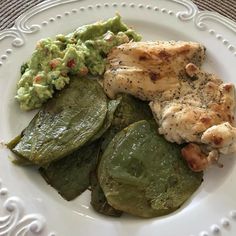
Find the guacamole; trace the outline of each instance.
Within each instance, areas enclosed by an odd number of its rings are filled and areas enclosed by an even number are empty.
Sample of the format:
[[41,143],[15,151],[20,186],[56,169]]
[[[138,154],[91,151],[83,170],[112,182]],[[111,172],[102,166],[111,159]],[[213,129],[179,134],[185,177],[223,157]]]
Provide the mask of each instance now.
[[59,35],[54,39],[49,38],[43,39],[38,42],[30,60],[22,66],[21,71],[22,76],[17,84],[17,92],[16,99],[19,101],[21,109],[25,110],[29,110],[41,107],[43,103],[53,96],[55,91],[63,89],[70,81],[70,75],[81,77],[89,73],[93,75],[101,75],[104,73],[106,60],[106,56],[113,47],[131,41],[129,40],[138,41],[142,38],[131,29],[121,22],[121,17],[118,15],[106,21],[80,27],[74,32],[67,35]]

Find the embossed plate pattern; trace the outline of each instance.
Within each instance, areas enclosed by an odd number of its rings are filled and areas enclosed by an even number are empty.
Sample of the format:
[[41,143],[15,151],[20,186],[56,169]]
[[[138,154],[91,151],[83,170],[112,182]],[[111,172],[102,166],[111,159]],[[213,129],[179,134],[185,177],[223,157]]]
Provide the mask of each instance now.
[[[83,0],[55,0],[44,2],[28,11],[17,20],[13,28],[0,32],[0,92],[1,96],[0,111],[0,140],[5,141],[9,140],[21,131],[33,116],[34,112],[21,112],[14,99],[16,82],[19,78],[20,65],[29,58],[38,39],[52,37],[59,33],[68,33],[81,25],[108,18],[119,12],[125,21],[143,35],[144,40],[191,40],[203,43],[207,49],[207,59],[204,66],[206,70],[217,73],[224,81],[233,82],[236,75],[234,67],[236,62],[236,24],[229,20],[215,13],[207,12],[199,12],[196,6],[188,0],[139,0],[133,1],[129,0],[122,2],[109,0],[105,1]],[[23,168],[12,165],[8,159],[10,152],[2,145],[0,149],[0,236],[53,235],[63,236],[92,235],[119,235],[180,236],[236,236],[236,191],[234,187],[234,182],[236,178],[236,165],[234,157],[222,158],[224,169],[214,167],[204,173],[204,183],[189,201],[177,211],[167,216],[145,220],[136,218],[126,215],[118,219],[101,216],[94,212],[90,206],[90,192],[86,192],[74,201],[66,202],[49,186],[43,180],[36,171],[29,168]]]

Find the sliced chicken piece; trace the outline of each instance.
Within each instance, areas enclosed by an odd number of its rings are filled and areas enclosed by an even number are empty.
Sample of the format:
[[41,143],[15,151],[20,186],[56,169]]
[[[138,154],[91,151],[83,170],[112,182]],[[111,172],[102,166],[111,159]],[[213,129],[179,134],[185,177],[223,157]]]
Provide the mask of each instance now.
[[[189,64],[186,67],[186,73],[190,76],[189,80],[181,83],[181,87],[176,90],[171,99],[163,94],[154,101],[150,102],[150,106],[157,121],[160,127],[159,132],[164,135],[167,140],[178,143],[193,142],[196,144],[190,144],[183,148],[182,153],[183,157],[188,161],[190,168],[196,171],[201,171],[213,163],[216,163],[219,157],[219,153],[228,154],[236,152],[236,128],[232,127],[234,122],[235,104],[235,89],[233,84],[224,84],[214,75],[200,71],[195,65]],[[205,144],[197,147],[196,143],[201,144]],[[193,67],[195,72],[193,73]]]
[[150,106],[157,121],[160,127],[159,132],[164,135],[167,140],[178,143],[191,142],[202,142],[201,137],[206,130],[214,125],[220,124],[223,122],[228,122],[232,124],[234,120],[235,100],[235,92],[233,84],[224,84],[218,79],[214,75],[199,71],[195,75],[195,80],[191,80],[191,78],[187,81],[181,83],[181,87],[175,90],[171,97],[172,98],[166,97],[164,93],[157,99],[151,102],[150,101]]
[[205,144],[209,145],[214,148],[219,150],[220,153],[225,154],[232,153],[236,152],[236,128],[231,126],[229,122],[226,122],[219,125],[215,125],[206,130],[203,134],[201,138],[201,142]]
[[[219,156],[217,151],[215,150],[205,153],[204,150],[205,147],[198,144],[191,143],[187,145],[181,150],[182,155],[188,163],[189,167],[196,172],[198,172],[207,169],[211,164],[218,163],[218,160]],[[219,168],[223,166],[218,164]]]
[[167,140],[178,143],[190,143],[182,149],[182,155],[188,162],[190,167],[195,171],[200,171],[205,169],[213,163],[217,163],[220,153],[226,154],[236,152],[236,128],[233,128],[235,108],[235,89],[233,84],[225,84],[215,75],[204,72],[199,69],[205,58],[205,49],[201,44],[190,42],[168,42],[160,41],[158,42],[143,42],[123,44],[112,50],[108,57],[108,64],[103,83],[105,91],[110,98],[114,98],[116,94],[122,92],[131,94],[143,100],[151,101],[150,106],[156,120],[159,125],[159,132],[164,135]]
[[158,96],[160,92],[164,92],[170,90],[174,90],[180,87],[181,78],[185,76],[185,72],[184,69],[186,65],[191,62],[199,66],[201,65],[205,57],[205,48],[200,44],[192,42],[173,42],[159,41],[157,42],[134,42],[121,45],[113,49],[108,58],[109,63],[104,78],[104,90],[110,98],[114,98],[117,93],[125,92],[140,98],[140,99],[149,101],[154,99]]

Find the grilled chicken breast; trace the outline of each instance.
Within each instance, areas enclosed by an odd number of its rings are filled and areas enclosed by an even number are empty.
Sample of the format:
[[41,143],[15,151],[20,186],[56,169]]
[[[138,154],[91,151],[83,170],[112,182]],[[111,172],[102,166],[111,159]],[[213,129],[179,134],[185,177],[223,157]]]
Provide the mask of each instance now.
[[180,86],[180,82],[179,78],[184,75],[184,69],[187,64],[191,62],[199,66],[201,65],[205,57],[205,49],[201,44],[190,42],[173,42],[159,41],[157,42],[134,42],[121,45],[113,49],[111,53],[108,56],[109,63],[104,76],[104,89],[109,97],[114,98],[117,93],[123,92],[127,92],[140,98],[140,99],[149,101],[154,99],[158,96],[160,92],[164,92],[170,90],[174,90]]
[[[186,81],[182,81],[181,86],[172,93],[171,99],[163,94],[157,99],[150,102],[150,106],[157,121],[160,126],[159,132],[164,135],[167,140],[178,143],[185,143],[185,142],[201,144],[198,148],[196,145],[187,145],[182,151],[183,156],[188,162],[192,169],[196,171],[200,171],[204,169],[213,162],[217,162],[220,153],[226,154],[236,152],[235,142],[236,136],[236,129],[232,126],[234,122],[235,102],[235,92],[234,85],[230,84],[225,84],[214,75],[200,71],[193,63],[186,66],[186,71],[189,77]],[[189,71],[191,67],[191,74]]]
[[104,77],[103,85],[105,91],[110,98],[114,98],[117,93],[123,92],[131,94],[143,100],[150,101],[150,106],[156,120],[159,125],[159,133],[163,134],[167,140],[181,144],[182,143],[190,143],[182,149],[182,155],[188,162],[190,167],[195,171],[200,171],[206,169],[211,163],[217,163],[220,153],[226,154],[231,153],[236,151],[236,128],[233,128],[235,107],[235,89],[233,84],[225,84],[215,75],[204,72],[199,69],[203,62],[205,57],[205,49],[201,44],[190,42],[168,42],[160,41],[158,42],[143,42],[123,44],[112,50],[108,57],[108,65]]

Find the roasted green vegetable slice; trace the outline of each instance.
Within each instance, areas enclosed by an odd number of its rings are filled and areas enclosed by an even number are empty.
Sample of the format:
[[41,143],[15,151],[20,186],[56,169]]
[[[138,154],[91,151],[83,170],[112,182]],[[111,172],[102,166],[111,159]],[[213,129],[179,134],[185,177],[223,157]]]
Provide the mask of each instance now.
[[48,184],[55,188],[62,197],[69,201],[74,199],[82,193],[89,187],[90,183],[90,173],[95,170],[97,164],[99,151],[100,151],[100,146],[98,142],[95,142],[89,145],[84,146],[70,155],[60,160],[53,162],[46,168],[40,168],[40,172]]
[[167,214],[177,209],[189,198],[202,182],[202,173],[196,173],[191,171],[181,156],[179,146],[175,144],[167,142],[163,137],[157,134],[157,128],[154,122],[140,121],[129,126],[117,134],[106,149],[101,159],[98,170],[98,178],[109,204],[117,209],[137,216],[146,217],[153,217]]
[[13,164],[21,166],[30,166],[35,165],[27,159],[26,159],[22,157],[14,155],[16,156],[12,157],[14,156],[9,156],[9,159]]
[[20,135],[17,136],[8,143],[6,145],[9,149],[13,149],[20,141],[22,136]]
[[116,99],[118,100],[110,100],[108,103],[108,108],[106,116],[102,126],[99,131],[95,134],[96,135],[92,137],[91,141],[94,141],[100,138],[107,130],[111,125],[113,120],[114,114],[116,110],[120,103],[121,99]]
[[[102,148],[104,149],[112,139],[115,135],[118,132],[129,125],[137,121],[144,119],[153,119],[153,117],[149,107],[147,103],[141,101],[130,95],[126,94],[120,94],[118,100],[120,101],[114,113],[111,125],[107,132],[102,136],[103,140]],[[122,211],[117,210],[110,205],[109,204],[98,181],[97,180],[95,174],[92,179],[92,187],[91,200],[91,204],[96,211],[104,215],[117,216],[117,217],[121,215]]]
[[11,150],[16,154],[23,157],[40,166],[46,166],[51,162],[62,158],[70,154],[83,145],[97,133],[103,124],[107,111],[107,99],[101,86],[96,81],[87,78],[73,79],[68,87],[54,96],[39,112],[30,123],[28,127],[24,130],[20,142]]
[[134,122],[141,120],[148,120],[153,119],[153,117],[150,108],[146,102],[141,101],[138,99],[130,95],[126,94],[120,94],[118,99],[120,99],[120,102],[114,114],[114,115],[111,126],[110,127],[103,137],[104,140],[102,146],[102,150],[106,149],[105,148],[109,143],[115,135],[115,134]]
[[121,101],[115,113],[112,125],[114,127],[119,131],[131,124],[137,121],[147,119],[145,120],[152,119],[153,119],[153,116],[151,112],[150,108],[147,103],[140,100],[130,95],[126,94],[123,94],[118,97],[122,100]]
[[122,211],[117,210],[110,205],[109,204],[97,179],[96,173],[93,173],[91,176],[91,202],[90,202],[95,211],[96,211],[104,215],[112,216],[116,217],[120,217],[122,215]]

